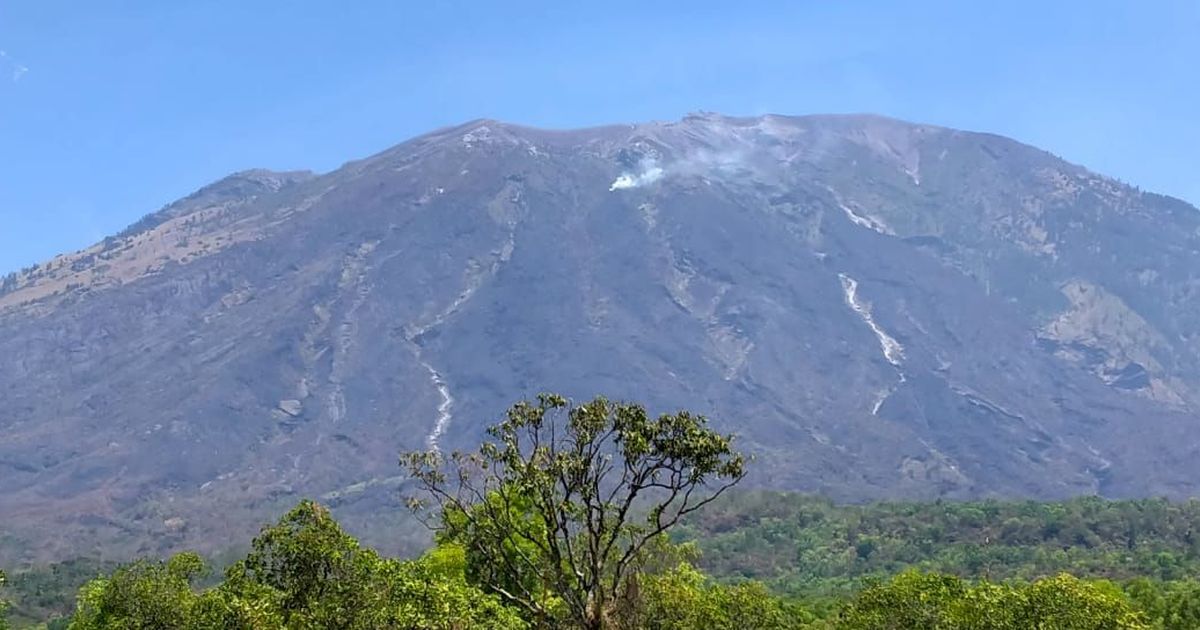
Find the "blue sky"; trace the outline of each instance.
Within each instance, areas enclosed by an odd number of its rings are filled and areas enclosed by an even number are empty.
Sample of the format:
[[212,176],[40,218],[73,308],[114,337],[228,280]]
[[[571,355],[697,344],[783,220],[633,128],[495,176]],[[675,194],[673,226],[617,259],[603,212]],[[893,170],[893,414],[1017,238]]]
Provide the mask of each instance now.
[[866,112],[1008,135],[1148,189],[1200,202],[1200,1],[812,2],[357,2],[0,0],[0,236],[0,270],[12,269],[91,243],[226,173],[252,167],[331,169],[433,128],[482,116],[554,128],[677,117],[700,109],[733,114]]

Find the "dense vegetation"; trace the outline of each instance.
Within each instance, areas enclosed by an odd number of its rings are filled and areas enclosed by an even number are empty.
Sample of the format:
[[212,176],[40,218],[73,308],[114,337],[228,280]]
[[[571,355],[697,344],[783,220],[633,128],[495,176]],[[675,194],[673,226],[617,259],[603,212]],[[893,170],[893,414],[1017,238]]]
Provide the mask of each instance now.
[[93,579],[110,573],[119,567],[114,563],[98,561],[86,558],[80,558],[40,567],[11,574],[9,592],[14,604],[9,613],[14,624],[17,628],[34,624],[39,621],[63,617],[73,609],[77,592],[84,584]]
[[114,567],[84,560],[14,575],[10,587],[18,625],[56,610],[67,592],[79,591],[70,617],[52,621],[49,627],[78,629],[179,628],[509,629],[560,628],[675,630],[698,628],[747,629],[1077,629],[1200,628],[1200,553],[1192,533],[1200,521],[1200,503],[1082,499],[1060,503],[996,502],[837,506],[821,499],[777,493],[722,493],[744,475],[744,464],[729,438],[707,429],[704,419],[683,413],[650,418],[641,407],[598,400],[576,406],[555,395],[514,406],[478,452],[466,454],[413,453],[402,461],[426,492],[413,502],[435,530],[434,548],[411,561],[384,557],[345,534],[325,507],[304,501],[254,539],[250,552],[215,577],[201,557],[190,553]]
[[1174,503],[1159,499],[1112,501],[1091,497],[1061,502],[999,502],[881,503],[840,507],[825,499],[784,493],[756,492],[729,495],[695,516],[674,534],[681,539],[696,539],[703,554],[701,566],[715,575],[763,580],[776,592],[795,596],[825,594],[842,596],[857,590],[864,577],[885,578],[910,568],[946,573],[972,579],[1027,580],[1068,572],[1080,577],[1109,579],[1124,582],[1137,578],[1170,581],[1200,576],[1200,501]]
[[[179,554],[166,561],[141,561],[121,568],[108,577],[89,582],[79,593],[78,608],[68,627],[80,629],[133,628],[496,628],[572,627],[569,621],[538,622],[470,582],[471,563],[467,549],[445,541],[417,560],[404,561],[381,557],[343,533],[324,507],[305,501],[255,539],[252,552],[228,569],[221,584],[205,589],[196,588],[207,568],[195,554]],[[628,593],[613,611],[612,627],[659,629],[722,628],[771,629],[806,628],[880,629],[885,628],[1193,628],[1200,618],[1194,602],[1200,590],[1163,589],[1147,582],[1136,582],[1128,594],[1109,581],[1083,581],[1065,574],[1028,582],[973,582],[945,574],[908,571],[886,581],[867,581],[862,591],[828,614],[819,614],[795,600],[773,596],[760,582],[720,583],[707,578],[688,563],[689,548],[662,545],[639,574],[636,596]]]

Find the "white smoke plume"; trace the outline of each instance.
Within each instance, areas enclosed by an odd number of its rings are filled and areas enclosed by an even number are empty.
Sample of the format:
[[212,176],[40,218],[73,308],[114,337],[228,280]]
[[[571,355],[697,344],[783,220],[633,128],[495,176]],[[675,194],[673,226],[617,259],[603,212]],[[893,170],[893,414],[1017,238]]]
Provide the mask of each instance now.
[[634,188],[654,183],[662,178],[665,174],[664,169],[658,165],[657,161],[652,159],[642,160],[636,173],[622,173],[610,186],[610,191]]
[[747,170],[750,166],[745,153],[741,151],[719,151],[697,150],[664,165],[656,159],[644,159],[635,172],[623,172],[610,186],[610,191],[636,188],[652,184],[668,176],[728,177]]

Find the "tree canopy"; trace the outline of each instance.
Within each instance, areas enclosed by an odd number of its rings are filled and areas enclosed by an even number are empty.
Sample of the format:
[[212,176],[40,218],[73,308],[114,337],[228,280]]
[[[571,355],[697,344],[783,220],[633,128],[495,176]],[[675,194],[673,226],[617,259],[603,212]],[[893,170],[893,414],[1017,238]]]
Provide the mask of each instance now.
[[73,630],[98,630],[111,628],[178,629],[302,629],[361,630],[387,628],[523,630],[527,625],[516,612],[501,605],[498,599],[467,584],[463,573],[464,559],[451,548],[440,548],[419,560],[403,561],[381,557],[343,532],[324,507],[306,500],[258,536],[249,555],[229,568],[221,585],[205,590],[195,589],[195,580],[206,568],[195,554],[180,554],[165,562],[138,562],[116,571],[112,576],[90,582],[81,591],[77,610],[69,627]]
[[871,585],[859,594],[838,616],[836,627],[843,630],[1024,630],[1035,628],[1042,630],[1150,630],[1146,617],[1135,610],[1129,599],[1116,586],[1103,582],[1089,583],[1065,574],[1026,583],[1001,584],[984,581],[972,584],[954,576],[911,571],[900,574],[888,582]]
[[[472,453],[454,453],[448,460],[438,451],[409,453],[402,459],[437,508],[434,525],[444,539],[464,545],[473,561],[472,577],[539,623],[569,620],[589,630],[613,627],[615,611],[629,591],[629,580],[652,542],[743,478],[744,458],[732,449],[732,438],[708,429],[706,418],[683,412],[651,418],[642,406],[599,399],[576,405],[559,395],[543,394],[534,401],[514,404],[504,420],[488,429],[491,440]],[[420,509],[426,503],[417,497],[412,505]]]

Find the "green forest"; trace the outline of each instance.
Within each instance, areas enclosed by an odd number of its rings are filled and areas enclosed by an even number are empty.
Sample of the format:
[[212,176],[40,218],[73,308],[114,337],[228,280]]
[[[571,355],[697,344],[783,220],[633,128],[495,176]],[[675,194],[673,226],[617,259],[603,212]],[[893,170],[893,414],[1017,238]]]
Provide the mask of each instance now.
[[117,565],[82,559],[0,575],[0,626],[90,629],[328,628],[461,629],[574,628],[591,630],[646,629],[1042,629],[1200,628],[1200,540],[1200,503],[1152,499],[1123,501],[1083,498],[1066,501],[885,503],[846,506],[803,495],[745,490],[737,486],[753,464],[737,451],[734,438],[711,430],[704,418],[684,412],[652,417],[640,406],[598,399],[578,404],[551,394],[514,405],[477,451],[466,453],[415,452],[402,455],[400,464],[416,483],[406,505],[434,531],[429,551],[412,559],[386,558],[343,531],[326,507],[304,500],[253,539],[249,552],[219,571],[193,552]]

